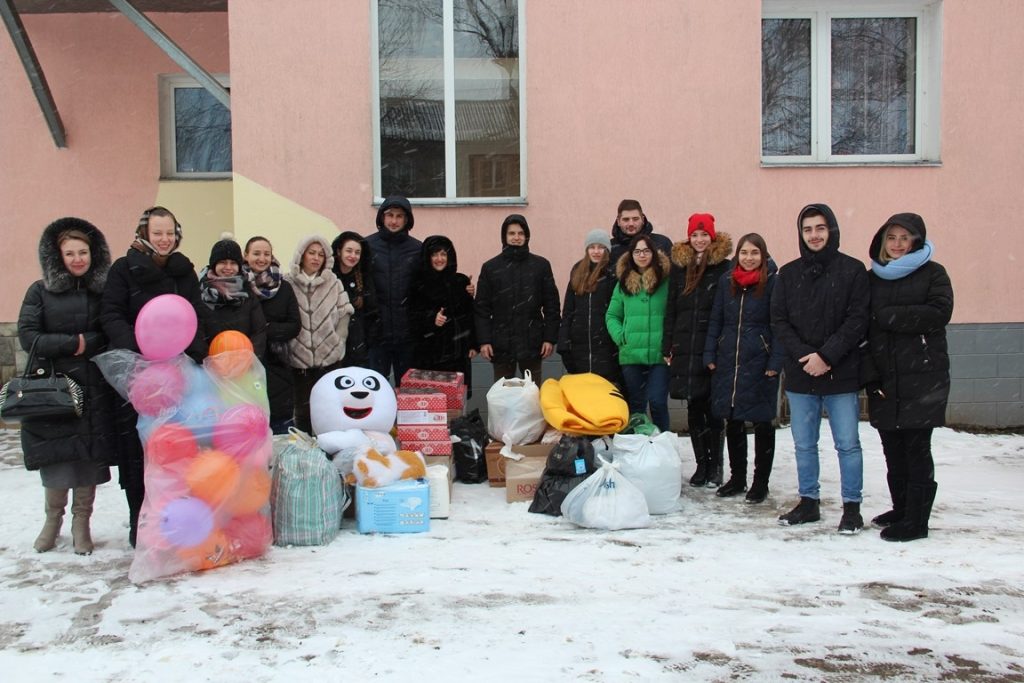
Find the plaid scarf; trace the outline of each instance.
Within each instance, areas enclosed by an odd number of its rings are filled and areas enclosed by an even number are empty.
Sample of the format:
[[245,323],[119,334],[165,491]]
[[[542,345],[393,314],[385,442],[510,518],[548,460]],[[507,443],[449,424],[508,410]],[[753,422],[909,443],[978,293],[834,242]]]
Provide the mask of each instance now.
[[282,277],[279,262],[273,258],[271,264],[267,269],[260,273],[254,273],[246,263],[242,268],[242,273],[246,278],[256,295],[263,300],[267,300],[271,299],[276,295],[280,288]]
[[200,277],[201,299],[211,310],[222,306],[238,306],[250,296],[246,289],[247,279],[241,275],[226,277],[213,276],[210,270],[205,268]]

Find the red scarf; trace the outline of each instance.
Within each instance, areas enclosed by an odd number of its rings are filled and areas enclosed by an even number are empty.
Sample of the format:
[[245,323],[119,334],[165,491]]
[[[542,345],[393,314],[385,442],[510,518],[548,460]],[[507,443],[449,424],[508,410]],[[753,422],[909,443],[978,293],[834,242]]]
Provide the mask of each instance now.
[[733,271],[732,277],[738,286],[746,288],[758,284],[761,274],[760,269],[752,271],[743,270],[741,266],[737,264]]

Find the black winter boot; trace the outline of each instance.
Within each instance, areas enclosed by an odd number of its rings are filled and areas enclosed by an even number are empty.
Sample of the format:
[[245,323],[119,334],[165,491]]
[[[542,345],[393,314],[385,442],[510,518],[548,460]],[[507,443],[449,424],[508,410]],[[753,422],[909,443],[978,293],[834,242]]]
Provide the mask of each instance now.
[[801,497],[800,502],[789,512],[779,517],[779,524],[783,526],[790,526],[819,521],[820,517],[819,500],[806,497]]
[[769,492],[768,484],[774,460],[775,440],[775,430],[771,423],[755,423],[755,445],[754,472],[752,484],[746,496],[746,502],[753,504],[764,502]]
[[139,516],[144,498],[144,488],[141,486],[132,486],[125,489],[125,494],[129,509],[129,542],[132,548],[136,548],[136,544]]
[[708,479],[705,485],[708,488],[716,488],[722,485],[723,480],[724,460],[724,434],[722,429],[716,429],[714,430],[709,430],[706,442],[708,449]]
[[691,445],[696,462],[696,471],[689,480],[689,484],[694,487],[704,487],[708,479],[708,463],[704,441],[708,430],[702,430],[695,428],[691,428],[690,435]]
[[932,507],[937,489],[937,485],[934,481],[920,484],[910,484],[907,488],[906,506],[904,519],[883,529],[880,535],[883,540],[904,542],[928,537],[929,530],[928,524]]
[[730,475],[729,480],[717,490],[716,495],[720,497],[730,497],[746,492],[747,453],[747,438],[743,422],[730,420],[727,424],[725,436],[728,448]]
[[845,535],[853,535],[858,533],[864,528],[863,519],[860,513],[860,502],[843,502],[843,513],[838,528],[839,533]]
[[875,517],[871,520],[873,525],[880,528],[884,528],[902,520],[904,516],[905,512],[907,489],[907,483],[906,479],[895,477],[887,473],[887,481],[892,503],[892,509]]

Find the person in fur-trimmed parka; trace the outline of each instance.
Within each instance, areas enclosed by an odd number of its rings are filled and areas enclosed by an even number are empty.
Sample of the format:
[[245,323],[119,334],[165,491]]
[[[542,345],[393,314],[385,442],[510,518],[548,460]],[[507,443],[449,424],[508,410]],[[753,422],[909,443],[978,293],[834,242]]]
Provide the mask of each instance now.
[[70,489],[73,493],[72,508],[72,531],[75,553],[90,554],[93,549],[89,525],[97,485],[110,481],[109,465],[114,453],[114,430],[112,420],[113,393],[91,358],[106,350],[107,341],[99,323],[101,299],[110,266],[110,253],[104,236],[95,226],[79,218],[68,217],[52,222],[43,232],[38,249],[43,278],[30,286],[22,304],[18,321],[19,340],[24,350],[35,352],[34,366],[27,369],[30,373],[41,368],[63,374],[77,382],[84,391],[84,415],[74,420],[25,419],[21,425],[21,441],[26,469],[39,470],[45,493],[46,522],[34,545],[38,553],[53,549],[60,529]]
[[671,253],[673,268],[670,276],[668,303],[666,308],[663,353],[670,365],[669,396],[687,401],[688,429],[696,463],[696,471],[689,481],[692,486],[716,487],[722,485],[723,453],[723,421],[712,416],[711,407],[711,374],[703,361],[704,346],[716,291],[722,275],[728,272],[732,243],[730,234],[716,231],[714,215],[708,214],[692,214],[688,220],[687,241],[674,244]]
[[[188,300],[196,310],[198,321],[197,331],[185,353],[197,362],[201,362],[208,352],[203,332],[207,309],[201,302],[198,280],[192,262],[178,250],[183,236],[181,226],[169,209],[157,206],[143,211],[136,228],[135,237],[126,254],[112,264],[103,293],[101,321],[111,349],[127,349],[139,353],[134,331],[135,322],[142,308],[152,299],[165,294],[176,294]],[[138,415],[129,402],[119,400],[116,404],[117,458],[120,485],[124,490],[129,509],[129,542],[134,548],[139,514],[144,497],[144,455],[137,429]]]
[[330,243],[321,236],[309,236],[300,241],[295,251],[286,279],[292,286],[299,308],[301,327],[298,335],[288,343],[290,364],[293,369],[295,397],[295,424],[301,431],[311,432],[309,405],[310,392],[313,386],[324,374],[340,367],[345,353],[349,319],[354,309],[343,286],[331,269],[333,265]]

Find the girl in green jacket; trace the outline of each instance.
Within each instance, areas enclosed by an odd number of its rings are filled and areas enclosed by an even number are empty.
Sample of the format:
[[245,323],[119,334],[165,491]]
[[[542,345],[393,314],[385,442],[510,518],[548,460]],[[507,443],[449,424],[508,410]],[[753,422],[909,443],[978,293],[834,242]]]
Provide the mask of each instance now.
[[619,359],[626,388],[630,413],[646,413],[649,405],[652,422],[662,431],[669,431],[668,393],[669,369],[661,353],[663,329],[670,264],[668,258],[658,250],[647,235],[640,234],[635,237],[616,265],[617,283],[606,314],[607,331],[619,348]]

